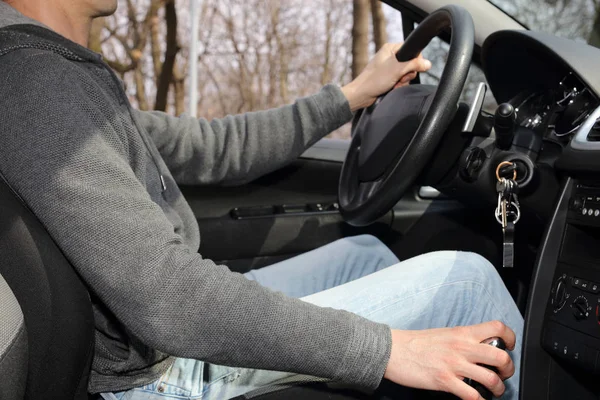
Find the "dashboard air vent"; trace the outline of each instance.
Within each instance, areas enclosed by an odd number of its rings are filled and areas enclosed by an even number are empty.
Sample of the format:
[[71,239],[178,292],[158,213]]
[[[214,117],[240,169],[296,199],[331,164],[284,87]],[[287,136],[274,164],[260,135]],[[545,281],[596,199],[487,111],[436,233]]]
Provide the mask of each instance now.
[[600,120],[597,120],[590,131],[589,132],[587,136],[587,140],[590,141],[596,142],[600,141]]

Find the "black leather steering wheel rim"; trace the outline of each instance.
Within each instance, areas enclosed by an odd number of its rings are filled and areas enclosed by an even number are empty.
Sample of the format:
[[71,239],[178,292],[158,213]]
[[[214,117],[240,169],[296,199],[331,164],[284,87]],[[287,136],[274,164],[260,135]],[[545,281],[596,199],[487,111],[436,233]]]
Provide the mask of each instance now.
[[[403,152],[394,162],[384,177],[375,181],[361,182],[358,178],[358,158],[361,142],[361,135],[354,134],[343,166],[338,189],[340,211],[347,223],[356,226],[364,226],[372,223],[391,209],[413,185],[428,163],[454,116],[458,102],[466,80],[472,58],[474,43],[474,28],[473,21],[468,11],[462,7],[454,5],[448,5],[437,10],[424,19],[406,40],[396,55],[397,60],[403,62],[418,56],[431,40],[446,28],[451,28],[451,39],[447,62],[430,106],[415,133]],[[370,112],[377,106],[377,102],[363,112]]]

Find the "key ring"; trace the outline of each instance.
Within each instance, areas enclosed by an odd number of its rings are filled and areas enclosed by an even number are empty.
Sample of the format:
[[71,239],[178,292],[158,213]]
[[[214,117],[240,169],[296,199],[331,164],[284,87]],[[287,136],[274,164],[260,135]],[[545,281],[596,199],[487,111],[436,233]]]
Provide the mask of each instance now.
[[[501,181],[502,178],[500,176],[500,169],[505,166],[510,166],[514,165],[514,163],[510,161],[504,161],[500,163],[499,164],[496,169],[496,177],[498,181]],[[513,176],[512,180],[515,181],[516,181],[517,177],[517,173],[516,168],[513,172]]]
[[[513,222],[511,223],[516,224],[520,219],[521,215],[520,208],[515,201],[511,202],[512,207],[516,210],[516,216]],[[495,211],[495,216],[498,223],[502,225],[502,212],[500,208],[499,204]]]

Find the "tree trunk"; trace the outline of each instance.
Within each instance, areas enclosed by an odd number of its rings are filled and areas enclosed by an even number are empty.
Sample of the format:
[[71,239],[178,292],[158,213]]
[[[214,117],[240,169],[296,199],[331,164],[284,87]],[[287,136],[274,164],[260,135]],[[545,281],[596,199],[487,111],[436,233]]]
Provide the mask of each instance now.
[[162,62],[161,58],[161,54],[160,41],[162,40],[160,32],[160,19],[158,15],[158,11],[160,7],[160,0],[152,0],[149,11],[150,27],[150,40],[152,59],[155,79],[157,80],[160,75]]
[[278,43],[279,61],[279,84],[280,94],[281,100],[283,104],[287,104],[289,95],[288,86],[288,66],[287,51],[283,45],[281,38],[276,39]]
[[[175,64],[173,75],[174,99],[175,111],[175,115],[178,116],[185,112],[185,76],[183,70],[180,66],[181,62]],[[197,106],[198,105],[192,105]]]
[[369,0],[353,0],[353,17],[352,40],[352,79],[356,78],[368,63],[369,22],[369,15],[370,9],[369,4]]
[[268,50],[269,78],[267,98],[267,106],[272,107],[277,104],[276,100],[278,76],[277,59],[276,60],[278,46],[274,39],[278,36],[279,14],[279,6],[276,2],[271,9],[270,22],[271,26],[268,32],[267,42]]
[[162,111],[166,111],[169,91],[173,77],[173,72],[177,55],[179,48],[177,37],[177,15],[174,0],[169,0],[165,5],[165,15],[167,26],[167,33],[166,44],[165,59],[162,65],[161,72],[157,84],[157,89],[155,106],[155,110]]
[[333,2],[335,0],[330,0],[328,4],[329,7],[326,13],[325,30],[325,34],[326,36],[324,46],[324,53],[325,55],[323,65],[323,70],[321,76],[321,84],[322,86],[330,82],[331,76],[330,67],[331,55],[331,42],[333,34]]
[[371,8],[373,28],[373,33],[375,46],[375,50],[377,51],[388,41],[387,34],[387,22],[383,11],[382,4],[379,0],[371,0]]

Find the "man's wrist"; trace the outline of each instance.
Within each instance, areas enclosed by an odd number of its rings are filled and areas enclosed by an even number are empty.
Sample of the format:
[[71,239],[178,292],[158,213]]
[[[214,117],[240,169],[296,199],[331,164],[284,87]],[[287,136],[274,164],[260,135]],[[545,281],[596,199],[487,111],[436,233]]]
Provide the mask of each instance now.
[[348,101],[351,111],[354,112],[362,108],[368,107],[373,101],[362,94],[360,90],[357,89],[357,85],[356,81],[353,81],[348,84],[340,88],[344,95]]

